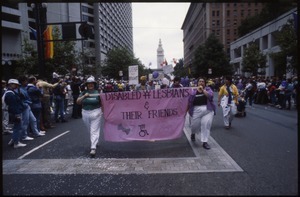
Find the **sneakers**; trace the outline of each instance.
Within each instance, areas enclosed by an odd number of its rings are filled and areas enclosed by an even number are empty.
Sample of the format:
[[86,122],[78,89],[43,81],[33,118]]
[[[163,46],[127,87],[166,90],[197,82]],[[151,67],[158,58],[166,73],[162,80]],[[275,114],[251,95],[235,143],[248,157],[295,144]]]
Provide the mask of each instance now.
[[26,146],[27,145],[20,142],[18,144],[14,144],[14,148],[21,148]]
[[30,141],[34,139],[35,138],[32,138],[28,136],[22,139],[22,140],[26,141]]
[[38,133],[42,134],[46,134],[46,131],[41,131]]
[[203,148],[208,149],[206,150],[210,149],[210,147],[207,142],[203,142]]
[[10,146],[12,146],[14,143],[13,139],[11,139],[8,144]]
[[195,141],[195,134],[191,134],[191,141]]
[[34,137],[38,137],[45,136],[45,133],[43,133],[39,132],[38,134],[34,135]]
[[91,148],[90,155],[92,158],[95,157],[96,151],[96,149],[92,149]]

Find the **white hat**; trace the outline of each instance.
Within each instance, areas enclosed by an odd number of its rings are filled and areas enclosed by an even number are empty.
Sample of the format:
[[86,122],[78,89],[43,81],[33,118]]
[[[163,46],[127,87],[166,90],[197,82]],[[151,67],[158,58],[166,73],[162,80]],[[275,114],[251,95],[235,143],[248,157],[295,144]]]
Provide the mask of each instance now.
[[19,81],[16,79],[9,79],[8,84],[15,84],[19,85]]
[[93,76],[89,76],[91,77],[87,78],[86,83],[96,83],[95,78]]
[[54,78],[58,78],[60,76],[55,72],[54,71],[52,77]]

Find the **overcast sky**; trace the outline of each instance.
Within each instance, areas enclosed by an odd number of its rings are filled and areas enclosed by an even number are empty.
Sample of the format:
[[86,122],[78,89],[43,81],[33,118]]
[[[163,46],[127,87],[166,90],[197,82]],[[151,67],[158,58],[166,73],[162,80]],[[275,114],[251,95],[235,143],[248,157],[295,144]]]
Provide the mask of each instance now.
[[133,29],[133,44],[135,57],[137,58],[148,68],[150,62],[152,63],[151,68],[157,68],[157,50],[159,42],[159,39],[161,39],[165,57],[169,64],[171,63],[170,61],[174,58],[178,59],[183,58],[183,32],[181,28],[189,7],[190,3],[132,3]]

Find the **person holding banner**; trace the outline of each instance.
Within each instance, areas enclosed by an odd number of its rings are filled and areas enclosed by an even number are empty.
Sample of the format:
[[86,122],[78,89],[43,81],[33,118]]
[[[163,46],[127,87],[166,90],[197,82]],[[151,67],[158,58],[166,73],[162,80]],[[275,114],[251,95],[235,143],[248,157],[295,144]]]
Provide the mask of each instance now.
[[212,90],[209,86],[206,86],[206,83],[204,78],[200,77],[197,81],[197,88],[193,90],[193,91],[189,99],[189,111],[191,127],[191,140],[195,142],[195,134],[201,131],[201,137],[200,139],[203,144],[203,148],[207,149],[211,149],[208,143],[208,139],[210,135],[210,132],[213,119],[215,113],[216,107],[213,102],[213,98],[214,94]]
[[224,124],[226,129],[229,129],[231,127],[231,123],[235,114],[237,113],[238,97],[239,95],[237,87],[233,84],[231,76],[227,76],[225,79],[225,83],[222,87],[221,85],[218,95],[218,106],[221,106],[222,108],[223,114],[223,118]]
[[87,89],[82,92],[81,92],[76,102],[77,102],[78,105],[82,105],[82,118],[85,125],[88,129],[90,134],[91,149],[90,154],[91,157],[95,157],[96,151],[96,147],[98,143],[100,135],[101,123],[102,115],[101,102],[99,92],[96,88],[97,84],[94,77],[92,76],[85,81],[86,88]]
[[151,90],[151,86],[145,82],[147,82],[146,76],[141,76],[140,79],[140,84],[136,85],[135,90],[138,90],[136,91],[141,90]]

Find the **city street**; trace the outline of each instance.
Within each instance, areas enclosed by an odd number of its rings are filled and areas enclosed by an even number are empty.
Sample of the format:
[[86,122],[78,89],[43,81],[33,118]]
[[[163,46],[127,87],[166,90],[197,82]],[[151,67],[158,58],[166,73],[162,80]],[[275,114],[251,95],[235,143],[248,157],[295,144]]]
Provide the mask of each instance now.
[[[281,110],[265,105],[254,104],[254,109],[246,108],[247,116],[239,118],[235,117],[232,123],[232,128],[228,130],[224,128],[221,109],[219,106],[213,121],[211,136],[208,142],[211,146],[211,150],[205,150],[200,141],[200,135],[196,135],[196,142],[190,142],[190,129],[188,125],[188,117],[186,117],[186,124],[182,136],[177,140],[142,142],[107,142],[101,137],[95,158],[89,158],[89,134],[83,123],[82,119],[68,119],[67,123],[55,123],[56,127],[47,131],[46,136],[38,138],[28,142],[25,148],[17,149],[7,146],[10,135],[2,135],[2,153],[3,195],[197,195],[298,195],[298,114],[294,106],[291,110]],[[71,106],[68,113],[72,112]]]

